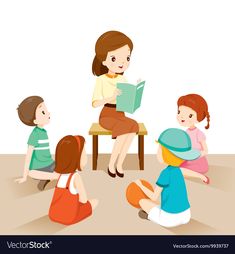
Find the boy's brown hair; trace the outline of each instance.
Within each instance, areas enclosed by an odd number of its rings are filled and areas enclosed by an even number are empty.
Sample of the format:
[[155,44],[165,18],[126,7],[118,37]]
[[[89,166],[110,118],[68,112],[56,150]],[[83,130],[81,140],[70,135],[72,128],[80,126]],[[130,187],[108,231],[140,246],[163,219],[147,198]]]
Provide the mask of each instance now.
[[56,147],[55,162],[55,172],[62,174],[72,173],[76,170],[80,170],[81,172],[80,161],[81,155],[83,150],[85,141],[84,137],[80,136],[75,136],[70,135],[63,137],[58,143]]
[[35,113],[38,106],[40,104],[45,101],[39,96],[32,96],[28,97],[21,102],[17,109],[20,120],[25,124],[29,126],[36,126],[35,122],[34,124],[35,117]]

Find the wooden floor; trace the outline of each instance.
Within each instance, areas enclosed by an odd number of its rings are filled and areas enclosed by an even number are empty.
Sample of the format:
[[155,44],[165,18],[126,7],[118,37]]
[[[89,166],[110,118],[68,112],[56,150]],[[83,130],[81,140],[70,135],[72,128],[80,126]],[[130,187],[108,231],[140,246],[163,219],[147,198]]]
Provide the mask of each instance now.
[[72,235],[113,235],[185,235],[235,235],[235,204],[234,200],[235,194],[235,155],[209,155],[209,162],[210,167],[208,175],[211,179],[211,184],[208,186],[198,181],[186,180],[191,207],[192,218],[189,224],[182,226],[168,229],[160,226],[149,221],[141,220],[138,216],[138,210],[130,206],[125,199],[125,191],[128,184],[135,179],[140,178],[145,179],[154,184],[162,168],[158,163],[155,155],[145,155],[145,171],[138,170],[138,163],[136,155],[128,155],[125,164],[126,171],[123,179],[119,178],[113,179],[108,176],[105,170],[107,166],[109,155],[103,155],[99,156],[97,171],[92,171],[90,157],[86,170],[81,173],[90,198],[98,198],[101,202],[91,217],[75,225],[68,227],[51,222],[48,218],[48,210],[53,193],[55,182],[50,183],[44,192],[37,191],[37,180],[29,179],[26,183],[20,184],[14,183],[14,179],[20,176],[23,168],[24,156],[20,155],[0,155],[1,179],[0,177],[1,200],[0,234],[23,234],[38,235],[42,234],[47,235],[53,234]]

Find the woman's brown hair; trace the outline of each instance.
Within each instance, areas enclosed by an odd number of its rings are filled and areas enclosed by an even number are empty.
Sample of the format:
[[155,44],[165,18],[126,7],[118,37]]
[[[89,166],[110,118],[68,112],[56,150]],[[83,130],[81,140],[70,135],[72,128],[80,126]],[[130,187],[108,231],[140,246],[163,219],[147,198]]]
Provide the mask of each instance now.
[[179,98],[177,103],[178,107],[181,106],[185,106],[190,108],[194,110],[197,114],[197,120],[200,122],[205,119],[206,116],[207,120],[207,126],[204,127],[207,129],[210,127],[210,115],[208,111],[208,106],[206,100],[201,96],[197,94],[187,94],[189,95],[182,96]]
[[130,38],[124,34],[118,31],[108,31],[101,35],[98,39],[95,46],[95,52],[96,54],[93,61],[92,67],[92,71],[94,75],[99,76],[108,73],[108,68],[101,63],[106,59],[108,52],[115,50],[122,47],[126,45],[128,45],[131,52],[133,49],[133,44]]
[[81,170],[80,164],[80,160],[81,156],[84,146],[85,141],[84,137],[80,136],[75,136],[70,135],[63,137],[58,143],[56,147],[55,162],[55,170],[57,173],[64,174],[71,173],[75,172],[76,169]]

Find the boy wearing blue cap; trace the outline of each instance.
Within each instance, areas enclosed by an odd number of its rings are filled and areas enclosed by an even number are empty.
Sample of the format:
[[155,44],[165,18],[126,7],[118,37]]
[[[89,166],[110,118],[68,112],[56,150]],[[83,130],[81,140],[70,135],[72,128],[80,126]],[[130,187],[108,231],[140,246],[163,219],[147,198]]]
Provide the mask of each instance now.
[[[143,210],[140,210],[139,215],[141,218],[148,219],[164,227],[173,227],[188,223],[191,217],[190,206],[188,199],[184,177],[193,177],[198,178],[207,183],[209,183],[209,178],[199,173],[179,167],[184,160],[192,160],[196,159],[200,156],[200,152],[192,148],[191,142],[190,138],[186,132],[180,129],[170,128],[161,133],[158,140],[159,146],[157,155],[159,162],[164,163],[168,165],[161,173],[157,180],[154,192],[143,186],[140,180],[137,180],[136,183],[149,198],[150,199],[140,199],[139,204]],[[160,194],[161,192],[161,204],[157,206],[157,200]]]

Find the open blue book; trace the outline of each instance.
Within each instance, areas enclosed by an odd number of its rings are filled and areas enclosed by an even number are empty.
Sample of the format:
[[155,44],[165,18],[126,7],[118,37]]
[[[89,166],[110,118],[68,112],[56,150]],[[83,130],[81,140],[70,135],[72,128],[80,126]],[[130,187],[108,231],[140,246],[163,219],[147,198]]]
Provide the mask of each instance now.
[[126,112],[129,113],[133,113],[140,107],[143,93],[144,88],[145,84],[145,81],[141,81],[141,82],[135,85],[136,84],[124,83],[117,83],[117,88],[121,90],[122,92],[123,93],[119,96],[117,96],[116,109],[118,111]]

